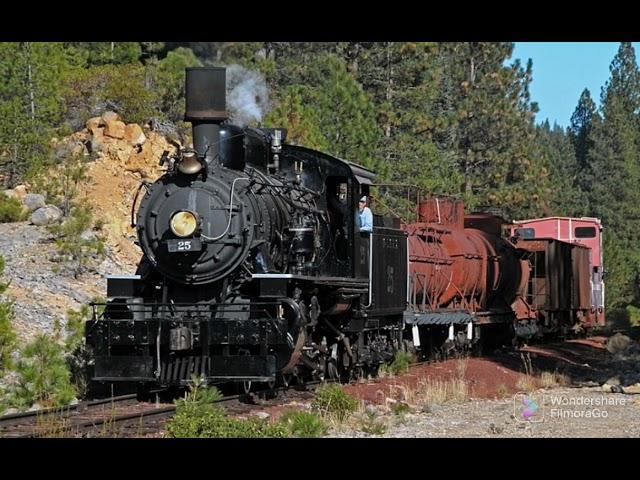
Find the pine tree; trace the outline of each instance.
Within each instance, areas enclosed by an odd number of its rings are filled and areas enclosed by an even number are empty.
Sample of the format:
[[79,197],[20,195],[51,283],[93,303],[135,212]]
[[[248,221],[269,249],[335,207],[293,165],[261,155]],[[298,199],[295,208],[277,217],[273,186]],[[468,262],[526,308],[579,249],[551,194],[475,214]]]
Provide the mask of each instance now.
[[640,133],[637,122],[637,115],[640,86],[640,74],[632,45],[628,43],[622,43],[611,65],[611,77],[603,90],[601,102],[602,122],[594,122],[588,138],[591,145],[587,153],[587,161],[593,171],[592,188],[589,195],[591,212],[602,219],[605,235],[605,255],[607,272],[607,302],[609,308],[622,306],[637,300],[637,281],[640,259],[640,188],[640,165],[638,158],[640,147]]
[[168,53],[166,57],[158,62],[156,72],[156,79],[148,86],[157,90],[159,103],[159,109],[165,117],[174,123],[182,122],[184,115],[185,68],[201,66],[202,64],[190,49],[181,47]]
[[542,213],[547,205],[550,192],[548,184],[548,168],[535,141],[534,121],[537,105],[530,101],[529,86],[532,79],[532,64],[530,60],[524,69],[517,60],[510,66],[505,66],[505,62],[511,55],[514,46],[509,43],[458,43],[441,45],[441,62],[446,80],[443,95],[447,96],[438,103],[448,116],[443,124],[441,138],[450,143],[463,179],[461,190],[470,205],[489,205],[501,207],[506,214],[514,216],[527,216]]
[[574,147],[576,160],[578,171],[575,183],[584,194],[590,190],[593,180],[593,172],[589,160],[589,151],[592,147],[591,133],[593,129],[594,124],[600,121],[596,106],[591,97],[589,90],[585,89],[582,93],[577,106],[571,118],[570,126],[568,130],[568,136]]
[[152,42],[75,42],[68,45],[80,51],[86,58],[89,66],[97,66],[111,64],[111,65],[132,63],[139,61],[143,53],[143,45],[147,44],[147,49],[159,47]]
[[547,211],[542,212],[546,215],[571,216],[585,216],[589,213],[586,195],[579,187],[577,180],[579,169],[573,144],[570,138],[561,127],[556,124],[551,128],[547,120],[541,125],[537,127],[537,142],[540,146],[543,156],[549,165],[550,171],[549,179],[551,188],[554,193],[550,199]]
[[40,334],[30,343],[23,350],[19,361],[16,367],[16,382],[14,386],[12,404],[21,409],[25,409],[36,403],[46,407],[55,407],[67,405],[74,397],[76,392],[71,382],[71,375],[65,359],[63,347],[59,344],[55,337],[45,334]]
[[[312,139],[318,145],[325,145],[327,153],[376,169],[383,168],[376,156],[376,145],[379,132],[376,124],[375,109],[369,97],[356,80],[348,71],[345,62],[333,54],[327,54],[320,57],[317,62],[310,66],[305,74],[307,78],[306,83],[286,91],[288,97],[280,100],[281,107],[276,109],[273,114],[266,119],[273,125],[283,122],[280,126],[288,127],[290,121],[295,120],[301,114],[304,123],[308,125],[306,133],[299,130],[301,123],[298,122],[298,140],[305,136]],[[291,105],[288,111],[282,108],[283,103]],[[318,130],[324,138],[323,142],[318,137]],[[297,109],[300,114],[290,109]]]
[[37,168],[50,160],[50,140],[65,114],[66,104],[63,99],[69,87],[69,81],[82,67],[82,57],[73,49],[67,49],[60,43],[39,43],[22,42],[0,44],[0,167],[4,170],[6,177],[5,183],[13,187],[25,174],[28,170]]

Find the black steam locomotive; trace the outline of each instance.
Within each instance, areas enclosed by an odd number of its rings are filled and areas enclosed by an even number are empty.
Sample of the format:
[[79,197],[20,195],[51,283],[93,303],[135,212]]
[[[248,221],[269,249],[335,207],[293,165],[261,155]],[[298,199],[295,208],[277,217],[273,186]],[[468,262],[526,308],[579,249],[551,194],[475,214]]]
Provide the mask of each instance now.
[[201,376],[208,382],[287,382],[293,377],[346,378],[374,369],[392,358],[402,345],[403,313],[406,307],[408,270],[407,237],[397,219],[375,216],[373,233],[358,232],[357,199],[368,194],[375,174],[360,166],[304,147],[285,144],[287,130],[243,128],[227,123],[224,68],[192,68],[186,74],[186,120],[193,124],[193,149],[182,149],[175,157],[162,157],[168,172],[147,188],[138,210],[136,226],[143,257],[135,276],[108,278],[108,301],[102,313],[87,324],[87,344],[92,348],[95,360],[93,382],[135,382],[148,386],[181,386]]

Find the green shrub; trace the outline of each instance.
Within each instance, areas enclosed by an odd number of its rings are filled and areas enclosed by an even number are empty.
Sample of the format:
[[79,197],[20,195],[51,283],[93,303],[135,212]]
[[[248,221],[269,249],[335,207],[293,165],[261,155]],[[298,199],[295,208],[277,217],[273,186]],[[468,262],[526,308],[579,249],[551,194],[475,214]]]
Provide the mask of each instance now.
[[89,231],[92,225],[92,214],[90,210],[86,208],[76,207],[72,210],[71,216],[62,224],[54,224],[48,228],[56,237],[56,244],[60,252],[71,257],[74,263],[73,272],[76,278],[84,272],[90,255],[94,254],[100,257],[104,255],[104,244],[102,238],[96,235],[87,237],[84,232]]
[[42,407],[58,407],[68,405],[77,393],[71,383],[71,375],[65,360],[63,347],[56,342],[54,338],[46,334],[41,334],[24,348],[21,358],[16,366],[15,372],[17,376],[16,383],[12,393],[13,397],[12,402],[16,407],[23,409],[27,408],[35,403],[39,403]]
[[[5,371],[12,367],[12,356],[17,344],[17,337],[12,324],[13,313],[12,304],[9,302],[0,302],[0,379],[4,376]],[[2,277],[5,265],[4,258],[0,255],[0,278]],[[0,295],[6,291],[8,284],[0,282]]]
[[280,420],[286,427],[293,436],[304,438],[310,438],[321,437],[327,434],[328,427],[324,420],[316,413],[292,410],[288,410],[281,416]]
[[25,219],[26,216],[21,203],[18,199],[9,197],[3,193],[0,193],[0,223],[4,223],[17,222]]
[[85,395],[88,389],[89,383],[87,372],[87,368],[91,359],[90,353],[86,346],[85,339],[85,330],[86,322],[92,318],[92,311],[89,305],[83,305],[79,310],[68,310],[67,314],[66,333],[64,341],[64,348],[66,355],[67,364],[70,370],[72,382],[81,398]]
[[176,402],[176,414],[167,426],[168,436],[174,438],[249,438],[272,437],[288,437],[288,431],[285,425],[280,423],[272,423],[259,419],[237,419],[226,416],[225,410],[213,402],[221,398],[219,391],[214,388],[209,389],[201,387],[201,381],[195,381],[187,397]]
[[387,429],[387,425],[382,421],[378,421],[376,412],[367,410],[363,415],[360,420],[360,427],[363,432],[373,435],[381,435],[385,433]]
[[333,416],[340,421],[345,420],[351,413],[355,412],[358,406],[358,400],[353,396],[347,393],[340,384],[327,384],[320,387],[316,392],[316,396],[314,401],[311,406],[322,413]]
[[398,351],[393,362],[389,366],[389,371],[395,375],[397,375],[408,372],[409,367],[414,360],[413,354],[403,351]]
[[632,305],[627,305],[626,307],[626,311],[628,315],[630,325],[634,327],[640,326],[640,308],[636,307]]
[[403,416],[408,413],[410,412],[410,408],[408,404],[403,402],[396,402],[398,403],[394,403],[391,407],[391,410],[393,414],[399,416]]

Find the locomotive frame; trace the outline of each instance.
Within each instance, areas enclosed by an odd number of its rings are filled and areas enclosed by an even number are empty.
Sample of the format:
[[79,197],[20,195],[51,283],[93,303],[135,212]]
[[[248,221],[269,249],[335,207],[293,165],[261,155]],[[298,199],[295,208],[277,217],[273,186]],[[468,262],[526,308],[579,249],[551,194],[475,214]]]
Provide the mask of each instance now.
[[[555,311],[532,297],[531,259],[539,254],[541,242],[513,241],[503,235],[504,220],[488,214],[465,215],[463,202],[429,198],[418,205],[418,222],[402,225],[397,218],[375,215],[373,232],[358,232],[357,200],[375,185],[375,173],[361,166],[312,149],[286,143],[286,130],[241,128],[226,122],[224,68],[187,68],[185,119],[193,123],[193,147],[162,158],[168,172],[146,188],[135,223],[143,256],[136,275],[107,278],[107,304],[94,305],[94,315],[87,325],[87,343],[94,353],[93,383],[134,382],[145,388],[183,386],[200,376],[208,383],[241,382],[249,389],[251,381],[289,383],[293,378],[346,379],[377,372],[378,366],[393,359],[398,351],[411,349],[426,357],[435,350],[468,349],[485,337],[530,337],[557,327],[593,326],[585,322],[585,298],[580,292],[580,306],[558,305]],[[583,269],[559,280],[584,287],[584,262],[572,263]],[[559,247],[584,260],[584,247]]]

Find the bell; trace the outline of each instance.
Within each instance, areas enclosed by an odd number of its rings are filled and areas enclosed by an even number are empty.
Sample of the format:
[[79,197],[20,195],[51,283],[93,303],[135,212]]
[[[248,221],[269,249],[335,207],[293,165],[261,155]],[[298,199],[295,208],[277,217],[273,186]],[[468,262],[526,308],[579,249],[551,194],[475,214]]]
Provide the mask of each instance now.
[[194,174],[199,172],[203,167],[202,163],[198,160],[196,152],[192,151],[188,151],[183,153],[182,158],[178,166],[179,171],[185,174]]

